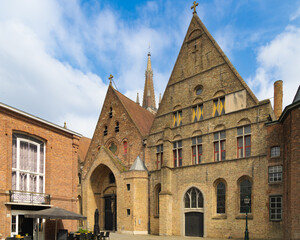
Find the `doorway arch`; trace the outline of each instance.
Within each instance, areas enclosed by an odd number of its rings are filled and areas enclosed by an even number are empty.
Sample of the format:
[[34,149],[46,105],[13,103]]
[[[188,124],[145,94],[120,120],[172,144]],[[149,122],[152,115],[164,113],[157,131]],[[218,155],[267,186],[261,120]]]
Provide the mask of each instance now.
[[115,176],[111,169],[107,166],[103,164],[98,165],[95,169],[91,175],[90,180],[94,205],[89,207],[88,211],[92,214],[95,212],[96,208],[98,208],[100,217],[98,222],[101,230],[117,231],[117,184]]
[[185,193],[183,201],[184,201],[184,222],[185,236],[190,236],[203,237],[204,235],[204,206],[203,195],[201,191],[199,189],[195,187],[190,187]]

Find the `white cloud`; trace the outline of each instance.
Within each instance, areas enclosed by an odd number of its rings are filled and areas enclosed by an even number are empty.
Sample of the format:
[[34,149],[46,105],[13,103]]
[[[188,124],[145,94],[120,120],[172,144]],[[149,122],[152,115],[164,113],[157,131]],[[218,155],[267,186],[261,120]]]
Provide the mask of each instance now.
[[297,10],[290,15],[290,21],[293,21],[300,17],[300,6]]
[[291,103],[298,87],[300,82],[299,78],[300,74],[300,69],[299,65],[300,59],[300,29],[293,26],[288,26],[285,30],[266,45],[259,49],[257,60],[259,65],[256,71],[256,75],[246,81],[255,91],[260,99],[273,98],[273,83],[277,80],[283,80],[283,89],[284,93],[283,104],[285,106]]

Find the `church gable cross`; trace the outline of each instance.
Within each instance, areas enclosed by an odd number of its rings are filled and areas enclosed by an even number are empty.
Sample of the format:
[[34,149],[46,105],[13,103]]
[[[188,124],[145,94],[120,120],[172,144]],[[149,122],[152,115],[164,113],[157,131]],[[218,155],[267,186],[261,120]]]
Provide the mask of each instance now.
[[196,13],[196,8],[199,4],[195,2],[197,1],[194,1],[193,3],[193,7],[192,5],[191,9],[194,9],[193,13]]
[[111,73],[108,79],[110,80],[110,86],[112,83],[113,75]]

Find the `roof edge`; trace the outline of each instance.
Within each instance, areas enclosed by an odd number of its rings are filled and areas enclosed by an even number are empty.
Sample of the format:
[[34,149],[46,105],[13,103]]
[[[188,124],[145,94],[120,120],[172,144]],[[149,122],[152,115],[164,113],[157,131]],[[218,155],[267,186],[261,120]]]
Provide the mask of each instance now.
[[4,108],[5,109],[9,110],[13,112],[29,118],[39,122],[55,128],[73,135],[75,135],[79,137],[83,137],[83,135],[71,130],[65,128],[53,123],[38,117],[31,114],[25,112],[16,108],[10,106],[0,102],[0,107]]

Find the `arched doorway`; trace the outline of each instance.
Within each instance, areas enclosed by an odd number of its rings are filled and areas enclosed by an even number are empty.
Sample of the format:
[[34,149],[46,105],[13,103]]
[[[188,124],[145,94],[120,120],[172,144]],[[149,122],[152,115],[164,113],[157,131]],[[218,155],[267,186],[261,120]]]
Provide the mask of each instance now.
[[100,164],[94,171],[91,176],[90,180],[94,198],[95,206],[88,206],[88,212],[94,212],[96,208],[98,208],[100,217],[99,218],[99,224],[101,230],[105,230],[116,231],[117,229],[117,188],[115,176],[111,170],[105,165]]
[[194,187],[192,187],[185,193],[184,200],[184,207],[185,229],[185,236],[192,236],[203,237],[204,223],[203,201],[203,196],[200,190]]

